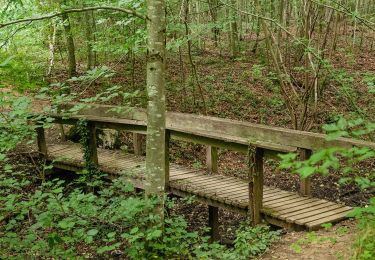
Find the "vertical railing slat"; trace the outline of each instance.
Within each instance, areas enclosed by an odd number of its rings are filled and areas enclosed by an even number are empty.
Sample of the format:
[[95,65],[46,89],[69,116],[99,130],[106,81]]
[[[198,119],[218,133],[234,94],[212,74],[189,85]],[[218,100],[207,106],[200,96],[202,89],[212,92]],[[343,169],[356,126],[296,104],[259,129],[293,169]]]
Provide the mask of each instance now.
[[45,131],[43,127],[44,126],[39,126],[36,128],[37,136],[37,140],[38,150],[41,156],[42,156],[46,158],[48,154],[47,146],[46,142]]
[[[308,177],[300,180],[300,194],[304,196],[311,196],[311,179],[312,178]],[[308,149],[304,149],[300,148],[299,150],[298,148],[299,154],[299,160],[303,161],[309,159],[312,153],[312,151]]]
[[250,145],[248,154],[249,170],[248,182],[249,190],[249,211],[251,224],[254,225],[260,224],[262,220],[261,217],[261,211],[263,204],[263,179],[264,181],[263,172],[263,167],[264,149]]
[[95,123],[90,121],[87,125],[87,130],[89,135],[88,137],[89,139],[88,144],[88,148],[90,151],[90,158],[91,162],[98,166],[99,163],[98,158],[97,147],[96,128]]

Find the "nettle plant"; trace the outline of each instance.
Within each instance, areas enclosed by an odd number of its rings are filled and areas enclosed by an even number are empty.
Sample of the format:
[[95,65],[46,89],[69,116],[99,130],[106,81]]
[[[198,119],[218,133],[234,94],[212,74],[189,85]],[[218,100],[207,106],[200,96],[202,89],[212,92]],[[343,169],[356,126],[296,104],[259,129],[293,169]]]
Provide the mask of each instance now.
[[[357,185],[363,190],[374,190],[375,186],[375,169],[370,167],[364,171],[360,164],[375,159],[375,151],[366,147],[360,147],[345,148],[331,147],[333,148],[322,149],[316,152],[307,161],[297,161],[297,154],[293,154],[279,155],[282,159],[280,167],[285,169],[289,169],[298,174],[303,178],[309,177],[316,174],[328,175],[332,169],[342,175],[339,181],[340,184],[344,184],[353,183]],[[358,219],[359,232],[354,244],[354,259],[374,259],[375,255],[375,245],[373,239],[375,235],[375,197],[372,197],[367,205],[361,208],[357,206],[348,216]],[[332,140],[341,137],[352,137],[357,138],[361,136],[367,136],[371,138],[375,131],[375,123],[362,119],[357,119],[349,120],[341,117],[334,123],[323,126],[328,136],[327,139]]]

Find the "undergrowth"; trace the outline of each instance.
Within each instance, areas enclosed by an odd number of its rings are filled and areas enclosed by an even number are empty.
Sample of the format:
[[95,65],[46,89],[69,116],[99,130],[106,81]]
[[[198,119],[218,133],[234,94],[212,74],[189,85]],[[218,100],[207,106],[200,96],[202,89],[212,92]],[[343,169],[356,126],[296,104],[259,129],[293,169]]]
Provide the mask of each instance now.
[[[34,138],[35,124],[26,122],[32,120],[30,112],[31,101],[24,97],[17,97],[2,93],[0,100],[0,125],[1,131],[0,144],[8,144],[0,148],[0,259],[56,258],[60,259],[103,258],[121,257],[133,259],[246,259],[251,258],[265,251],[271,243],[278,239],[279,232],[272,231],[266,226],[251,227],[244,225],[237,231],[233,249],[216,243],[210,243],[206,228],[195,232],[188,231],[187,223],[181,215],[167,215],[162,228],[158,215],[154,214],[154,206],[159,202],[155,199],[145,199],[142,193],[137,193],[132,185],[121,178],[109,182],[103,179],[95,168],[87,169],[81,173],[82,177],[69,181],[49,175],[43,178],[19,167],[17,159],[10,160],[10,152],[21,143],[30,143]],[[49,119],[33,118],[39,124],[49,123]],[[87,136],[83,135],[82,144],[87,147]],[[41,161],[40,168],[52,168]],[[169,201],[168,205],[173,207],[174,201]],[[86,126],[85,122],[81,122],[81,129]],[[85,156],[91,156],[86,151]]]

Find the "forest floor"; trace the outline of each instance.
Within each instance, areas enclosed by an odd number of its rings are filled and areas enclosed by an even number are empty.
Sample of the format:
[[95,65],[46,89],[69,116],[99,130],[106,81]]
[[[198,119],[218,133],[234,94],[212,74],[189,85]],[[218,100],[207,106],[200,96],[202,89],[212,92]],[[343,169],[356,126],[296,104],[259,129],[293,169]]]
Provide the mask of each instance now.
[[[207,51],[194,58],[199,72],[200,82],[204,89],[204,96],[208,115],[223,117],[257,123],[286,127],[290,127],[290,119],[283,101],[277,88],[272,80],[266,77],[266,72],[262,71],[260,76],[255,75],[256,61],[250,56],[245,59],[234,60]],[[350,254],[350,249],[355,231],[355,221],[345,221],[328,230],[322,230],[315,233],[301,232],[289,232],[282,235],[281,240],[273,245],[260,259],[347,259]],[[168,59],[167,82],[168,110],[195,113],[203,113],[203,103],[197,87],[192,84],[189,78],[189,69],[186,64],[181,68],[177,60]],[[374,196],[374,192],[362,191],[354,185],[339,186],[338,181],[342,175],[334,172],[328,176],[315,176],[312,181],[312,195],[316,197],[346,204],[350,206],[362,206],[367,204],[370,197]],[[353,110],[342,89],[332,88],[327,89],[324,99],[319,107],[317,121],[311,131],[320,132],[322,124],[331,122],[337,116],[341,114],[348,114]],[[356,88],[352,90],[359,105],[370,109],[372,100],[366,94],[368,89],[356,78],[359,74],[368,71],[375,71],[375,55],[369,56],[359,56],[355,62],[345,62],[348,58],[338,52],[335,66],[343,67],[353,72]],[[171,161],[200,168],[205,166],[205,150],[203,146],[186,143],[173,140],[171,146]],[[111,83],[128,86],[127,90],[141,89],[141,97],[134,102],[138,105],[145,107],[145,88],[144,61],[136,62],[135,78],[137,84],[131,85],[129,64],[125,62],[118,67],[114,68],[118,72]],[[299,180],[298,176],[279,170],[276,161],[268,161],[265,166],[265,185],[276,187],[286,190],[295,191],[299,190]],[[189,204],[183,203],[178,203],[173,211],[177,214],[182,214],[187,218],[190,229],[194,230],[207,225],[208,211],[206,205],[198,203]],[[223,174],[240,177],[246,176],[246,159],[244,155],[228,151],[221,151],[219,158],[219,172]],[[236,229],[246,218],[240,215],[225,211],[220,211],[220,230],[224,239],[232,240]],[[103,82],[88,88],[83,93],[84,97],[92,96],[100,90]],[[131,147],[131,135],[121,132],[121,140],[125,146]],[[375,161],[363,166],[363,170],[375,168]],[[73,86],[79,94],[81,86]],[[181,84],[182,78],[186,78],[186,84]],[[304,243],[309,241],[314,243]]]
[[340,223],[327,230],[321,230],[314,232],[307,233],[305,232],[289,232],[283,235],[279,241],[272,245],[270,249],[266,253],[259,257],[259,260],[281,259],[285,260],[316,259],[324,260],[339,259],[349,259],[353,252],[351,246],[354,240],[355,235],[355,222],[349,220]]

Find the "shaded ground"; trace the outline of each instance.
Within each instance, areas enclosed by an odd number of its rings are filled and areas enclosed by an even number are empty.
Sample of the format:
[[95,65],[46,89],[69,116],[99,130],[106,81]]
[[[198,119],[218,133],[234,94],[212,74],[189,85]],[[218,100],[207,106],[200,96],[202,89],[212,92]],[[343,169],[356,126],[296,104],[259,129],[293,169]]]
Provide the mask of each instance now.
[[265,254],[258,258],[259,260],[280,259],[286,260],[315,259],[325,260],[340,259],[349,259],[352,254],[351,246],[355,238],[355,223],[352,221],[345,221],[328,230],[321,230],[313,233],[299,232],[290,232],[282,236],[279,242],[275,243]]

